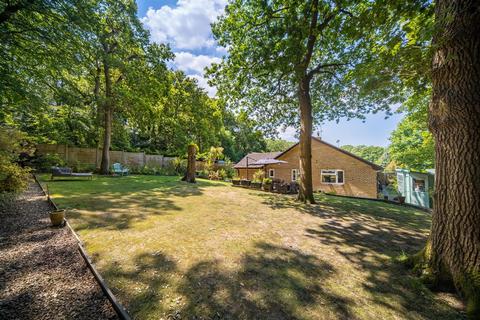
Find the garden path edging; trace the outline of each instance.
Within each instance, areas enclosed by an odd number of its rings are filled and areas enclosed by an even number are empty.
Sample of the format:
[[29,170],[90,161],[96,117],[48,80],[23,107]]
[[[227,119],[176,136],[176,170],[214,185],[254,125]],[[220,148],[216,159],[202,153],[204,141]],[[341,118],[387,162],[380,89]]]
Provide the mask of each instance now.
[[[78,249],[85,262],[92,273],[95,279],[110,302],[111,302],[112,306],[120,319],[123,320],[131,320],[131,318],[123,306],[116,298],[109,288],[100,274],[96,269],[91,261],[91,260],[83,246],[83,243],[69,223],[67,219],[65,218],[66,225],[77,240]],[[58,207],[51,198],[42,185],[34,173],[34,179],[41,189],[43,193],[47,198],[47,201],[58,211]]]

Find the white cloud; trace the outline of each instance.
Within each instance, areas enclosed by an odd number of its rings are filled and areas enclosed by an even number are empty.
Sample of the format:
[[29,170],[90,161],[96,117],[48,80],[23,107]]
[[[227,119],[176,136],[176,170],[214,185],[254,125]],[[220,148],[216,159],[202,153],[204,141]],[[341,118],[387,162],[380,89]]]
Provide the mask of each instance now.
[[279,134],[279,138],[284,140],[297,142],[298,140],[296,136],[297,134],[297,130],[293,127],[289,126],[285,128],[282,128],[282,127],[277,130]]
[[222,55],[226,55],[228,52],[228,48],[223,47],[219,46],[218,45],[215,49],[218,54]]
[[210,23],[214,22],[218,15],[222,14],[227,0],[179,0],[176,7],[164,6],[156,10],[150,7],[142,21],[146,28],[151,31],[152,41],[161,43],[170,42],[173,48],[193,50],[204,48],[210,48],[215,46],[215,42],[211,33]]
[[208,85],[207,80],[203,77],[199,75],[190,75],[188,76],[195,79],[198,81],[198,85],[206,90],[208,95],[211,97],[215,97],[217,90],[215,87],[212,87]]
[[203,74],[205,67],[209,66],[213,63],[218,63],[222,60],[220,58],[204,55],[195,55],[191,53],[187,52],[179,52],[175,54],[175,58],[174,62],[177,68],[187,73]]

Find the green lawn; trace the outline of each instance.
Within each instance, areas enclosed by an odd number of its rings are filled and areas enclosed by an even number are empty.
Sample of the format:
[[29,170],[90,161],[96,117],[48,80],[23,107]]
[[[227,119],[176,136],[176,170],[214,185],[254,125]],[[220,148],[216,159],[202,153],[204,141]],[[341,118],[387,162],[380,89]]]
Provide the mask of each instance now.
[[201,180],[195,185],[180,182],[178,177],[137,176],[96,178],[92,181],[48,181],[46,176],[42,176],[55,202],[61,207],[70,209],[66,216],[84,241],[98,268],[114,292],[134,318],[147,319],[460,319],[458,302],[449,295],[432,295],[394,259],[402,254],[416,252],[424,243],[430,224],[429,214],[408,208],[377,202],[318,195],[318,205],[300,205],[290,196],[272,194],[233,187],[226,183]]

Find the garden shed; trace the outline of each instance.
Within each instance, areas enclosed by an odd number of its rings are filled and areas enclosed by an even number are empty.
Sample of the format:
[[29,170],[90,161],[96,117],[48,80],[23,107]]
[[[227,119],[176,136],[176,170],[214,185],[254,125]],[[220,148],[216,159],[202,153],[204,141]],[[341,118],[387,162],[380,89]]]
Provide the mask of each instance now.
[[405,202],[410,204],[426,208],[430,208],[432,204],[430,198],[431,196],[429,191],[433,189],[434,183],[434,170],[427,170],[427,172],[417,172],[406,169],[396,169],[397,180],[398,186],[398,190],[401,195],[405,197]]

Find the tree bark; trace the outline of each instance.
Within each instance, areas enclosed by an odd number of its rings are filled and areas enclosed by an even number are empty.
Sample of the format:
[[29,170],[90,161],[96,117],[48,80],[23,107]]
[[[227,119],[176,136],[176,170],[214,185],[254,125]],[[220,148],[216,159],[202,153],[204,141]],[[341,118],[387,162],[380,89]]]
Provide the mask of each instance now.
[[182,181],[185,181],[191,183],[195,183],[196,167],[196,152],[197,146],[194,144],[190,144],[188,147],[187,169],[185,175],[182,179]]
[[113,113],[112,98],[112,85],[108,62],[105,61],[104,64],[105,86],[105,91],[104,114],[104,137],[102,155],[102,159],[100,169],[100,174],[109,174],[110,170],[110,156],[109,152],[111,144],[112,124]]
[[300,184],[298,200],[304,202],[315,203],[313,192],[312,176],[311,149],[312,125],[312,109],[310,93],[310,80],[307,76],[300,80],[298,88],[298,93],[300,113]]
[[467,300],[467,313],[471,319],[480,319],[480,1],[452,0],[437,0],[435,9],[436,31],[433,41],[435,50],[432,65],[432,99],[429,111],[429,125],[436,142],[436,166],[435,199],[431,231],[431,257],[430,264],[434,282],[439,282],[449,278]]

